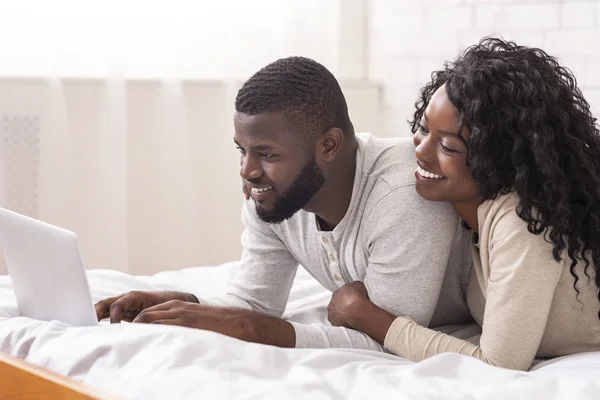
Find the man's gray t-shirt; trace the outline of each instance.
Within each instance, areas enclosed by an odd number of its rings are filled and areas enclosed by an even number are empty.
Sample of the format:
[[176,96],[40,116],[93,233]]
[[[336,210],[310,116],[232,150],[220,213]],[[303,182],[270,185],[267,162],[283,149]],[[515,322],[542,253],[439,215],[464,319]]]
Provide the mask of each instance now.
[[[320,231],[315,214],[301,210],[291,218],[279,224],[269,224],[261,221],[256,214],[253,200],[245,201],[242,217],[245,228],[242,238],[243,252],[239,267],[229,286],[226,297],[206,300],[209,304],[243,307],[279,317],[283,314],[298,265],[302,266],[327,289],[334,291],[349,282],[363,281],[367,287],[370,300],[380,307],[395,315],[409,316],[421,325],[433,328],[469,322],[471,318],[465,299],[466,284],[471,265],[469,234],[460,225],[458,216],[449,203],[426,201],[416,193],[414,173],[416,169],[415,149],[411,139],[382,139],[367,134],[357,136],[358,144],[356,170],[351,202],[343,220],[331,231]],[[365,334],[355,330],[318,324],[306,325],[293,322],[296,334],[296,347],[344,347],[384,351],[382,346]]]

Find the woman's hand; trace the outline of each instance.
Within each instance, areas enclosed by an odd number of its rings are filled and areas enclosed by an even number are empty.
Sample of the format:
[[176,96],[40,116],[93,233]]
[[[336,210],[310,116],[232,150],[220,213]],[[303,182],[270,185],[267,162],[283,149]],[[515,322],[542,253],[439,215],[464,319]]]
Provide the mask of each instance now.
[[346,284],[334,292],[328,306],[328,319],[332,325],[356,329],[356,323],[357,319],[361,318],[366,305],[371,302],[368,297],[368,292],[365,286],[362,282],[358,281]]
[[331,300],[328,306],[328,319],[332,325],[353,329],[361,331],[369,336],[380,344],[383,345],[387,333],[396,316],[379,307],[370,300],[367,289],[363,283],[358,281],[346,284],[334,292]]

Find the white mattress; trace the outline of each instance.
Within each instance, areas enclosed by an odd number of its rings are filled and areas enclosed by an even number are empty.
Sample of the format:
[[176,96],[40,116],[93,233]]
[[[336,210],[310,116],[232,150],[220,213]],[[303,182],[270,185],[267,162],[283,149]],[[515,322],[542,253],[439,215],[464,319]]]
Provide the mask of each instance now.
[[[222,399],[270,399],[293,398],[328,399],[332,398],[349,399],[369,398],[470,399],[542,398],[547,399],[600,399],[600,352],[570,356],[540,364],[531,372],[512,371],[490,366],[474,359],[453,354],[443,354],[419,363],[412,363],[388,354],[338,349],[310,350],[283,349],[247,343],[210,332],[177,327],[130,324],[75,328],[56,322],[40,322],[17,316],[16,308],[8,277],[0,275],[0,350],[108,392],[134,399],[174,399],[199,398]],[[203,267],[136,277],[114,271],[100,270],[87,272],[95,301],[132,289],[147,290],[160,288],[190,291],[199,296],[217,294],[223,291],[228,276],[235,264],[230,263],[220,267]],[[302,270],[298,272],[285,317],[307,323],[326,322],[326,306],[330,295]]]

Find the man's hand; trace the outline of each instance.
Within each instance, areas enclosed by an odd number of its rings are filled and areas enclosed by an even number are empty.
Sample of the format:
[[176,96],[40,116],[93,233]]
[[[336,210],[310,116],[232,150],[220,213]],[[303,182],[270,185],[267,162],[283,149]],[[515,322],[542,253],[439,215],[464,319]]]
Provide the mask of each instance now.
[[198,329],[208,330],[246,341],[284,347],[295,347],[295,330],[290,323],[281,319],[253,311],[237,308],[228,308],[211,306],[177,300],[173,300],[146,309],[140,312],[132,322],[137,323],[145,323],[175,325]]
[[348,328],[355,328],[355,322],[361,313],[365,303],[370,303],[367,290],[365,286],[362,282],[358,281],[346,284],[334,292],[328,306],[328,319],[331,324],[335,326],[342,326]]
[[110,323],[118,323],[122,321],[132,322],[140,312],[151,307],[174,300],[179,300],[198,303],[198,300],[194,295],[181,292],[167,291],[141,292],[143,291],[131,291],[131,292],[102,300],[95,305],[96,313],[99,320],[110,317]]
[[178,300],[172,300],[146,309],[140,312],[132,322],[135,323],[145,323],[175,325],[198,329],[202,329],[220,332],[227,335],[235,337],[239,337],[238,330],[243,328],[244,324],[242,320],[235,318],[240,310],[228,308],[223,308],[193,303],[186,302]]

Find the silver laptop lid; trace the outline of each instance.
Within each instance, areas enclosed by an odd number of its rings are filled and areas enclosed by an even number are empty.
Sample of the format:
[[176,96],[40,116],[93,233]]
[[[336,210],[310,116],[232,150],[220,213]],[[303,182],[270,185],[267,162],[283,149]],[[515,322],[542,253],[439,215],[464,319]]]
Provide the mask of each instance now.
[[58,320],[74,326],[86,326],[98,324],[76,236],[73,232],[0,208],[0,246],[3,250],[15,294],[20,315],[39,320]]

